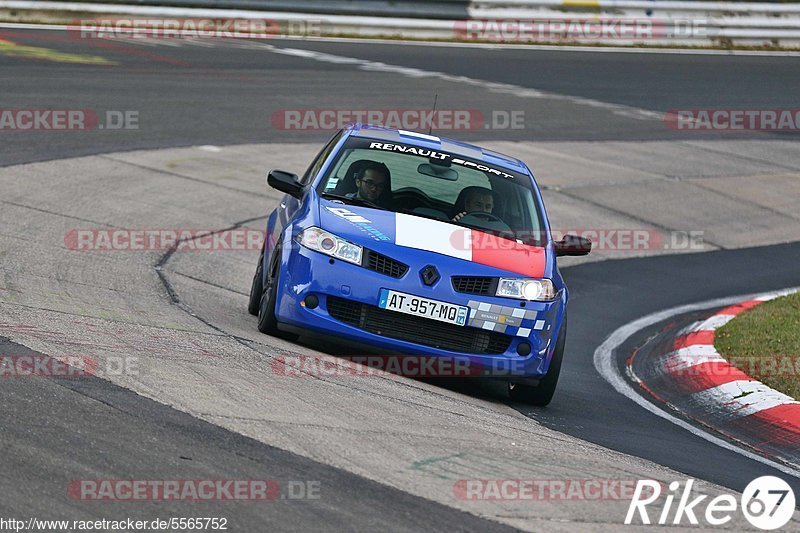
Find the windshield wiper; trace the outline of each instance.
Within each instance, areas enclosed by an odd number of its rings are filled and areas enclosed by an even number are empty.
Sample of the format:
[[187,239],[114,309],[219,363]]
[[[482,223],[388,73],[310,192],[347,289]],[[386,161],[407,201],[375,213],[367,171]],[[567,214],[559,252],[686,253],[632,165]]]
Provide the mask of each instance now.
[[388,209],[373,203],[367,200],[355,197],[351,197],[329,193],[324,193],[324,192],[320,194],[323,198],[339,200],[346,203],[353,203],[364,206],[370,207],[375,209],[384,210],[388,210]]

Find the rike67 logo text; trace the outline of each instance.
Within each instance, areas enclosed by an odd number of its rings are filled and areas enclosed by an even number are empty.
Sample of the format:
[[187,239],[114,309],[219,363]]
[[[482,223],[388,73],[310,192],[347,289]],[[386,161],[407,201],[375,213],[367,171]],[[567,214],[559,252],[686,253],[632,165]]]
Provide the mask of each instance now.
[[772,476],[762,476],[749,483],[742,494],[740,503],[734,496],[726,494],[720,495],[708,500],[709,496],[693,494],[694,479],[688,479],[682,487],[679,481],[670,482],[662,507],[659,501],[662,495],[662,486],[660,482],[652,480],[639,480],[625,518],[625,525],[639,523],[647,525],[654,523],[661,525],[700,525],[698,518],[704,519],[705,524],[713,526],[721,526],[730,522],[740,509],[746,520],[755,527],[762,530],[773,530],[783,527],[791,520],[795,510],[795,496],[791,487],[782,479]]

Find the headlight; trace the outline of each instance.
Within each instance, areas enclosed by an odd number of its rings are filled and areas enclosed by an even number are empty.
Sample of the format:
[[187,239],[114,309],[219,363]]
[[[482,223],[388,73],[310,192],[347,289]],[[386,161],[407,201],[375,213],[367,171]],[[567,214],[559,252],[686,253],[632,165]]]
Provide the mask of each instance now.
[[299,233],[296,240],[302,245],[308,248],[336,258],[356,264],[361,264],[363,247],[349,242],[331,233],[316,227],[310,227]]
[[500,278],[495,296],[513,298],[534,301],[550,301],[556,298],[556,294],[555,287],[550,279]]

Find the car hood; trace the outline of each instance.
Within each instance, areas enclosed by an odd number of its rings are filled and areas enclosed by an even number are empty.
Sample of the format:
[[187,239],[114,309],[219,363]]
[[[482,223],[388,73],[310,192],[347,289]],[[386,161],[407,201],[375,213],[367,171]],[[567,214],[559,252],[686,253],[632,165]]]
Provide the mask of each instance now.
[[[386,254],[388,246],[396,246],[422,250],[493,267],[529,277],[544,277],[546,266],[546,251],[544,247],[530,246],[479,231],[448,223],[407,214],[343,204],[320,199],[320,227],[350,241]],[[395,252],[396,257],[402,260],[401,252]]]

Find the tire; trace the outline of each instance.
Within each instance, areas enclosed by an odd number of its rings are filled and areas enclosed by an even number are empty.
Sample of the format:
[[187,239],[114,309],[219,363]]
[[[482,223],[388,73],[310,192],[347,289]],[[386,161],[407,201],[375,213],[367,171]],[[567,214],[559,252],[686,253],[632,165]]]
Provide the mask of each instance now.
[[267,279],[267,285],[263,288],[259,304],[258,315],[258,329],[260,332],[284,339],[293,341],[298,339],[298,335],[290,333],[283,332],[278,329],[278,323],[275,313],[275,307],[277,299],[278,281],[281,253],[281,244],[279,243],[274,249],[270,258],[269,269]]
[[249,298],[248,309],[249,313],[254,316],[258,316],[261,298],[263,291],[263,269],[264,249],[263,247],[259,257],[258,265],[252,282]]
[[566,328],[567,324],[565,317],[547,374],[540,380],[538,385],[535,386],[522,383],[509,382],[509,394],[512,400],[536,406],[546,406],[550,403],[555,392],[559,377],[564,353],[566,336]]

